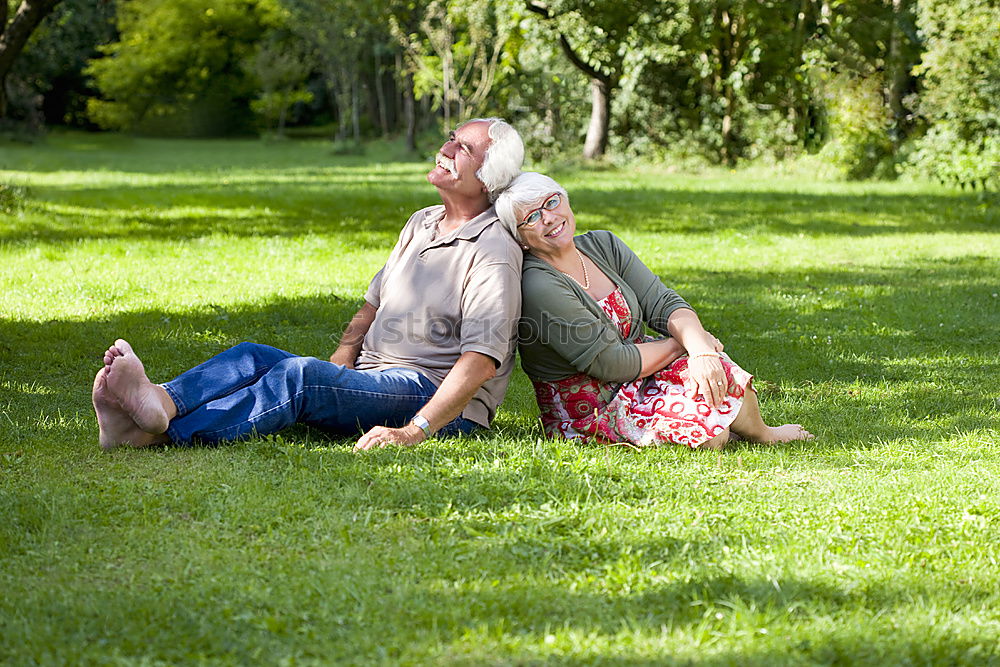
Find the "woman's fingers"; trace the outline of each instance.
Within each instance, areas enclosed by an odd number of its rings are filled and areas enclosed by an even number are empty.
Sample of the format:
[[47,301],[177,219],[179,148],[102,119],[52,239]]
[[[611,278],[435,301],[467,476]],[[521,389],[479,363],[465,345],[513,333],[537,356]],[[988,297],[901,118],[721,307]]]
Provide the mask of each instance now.
[[696,387],[696,392],[701,394],[713,409],[723,403],[728,389],[725,371],[720,360],[715,357],[700,357],[689,361],[689,374]]

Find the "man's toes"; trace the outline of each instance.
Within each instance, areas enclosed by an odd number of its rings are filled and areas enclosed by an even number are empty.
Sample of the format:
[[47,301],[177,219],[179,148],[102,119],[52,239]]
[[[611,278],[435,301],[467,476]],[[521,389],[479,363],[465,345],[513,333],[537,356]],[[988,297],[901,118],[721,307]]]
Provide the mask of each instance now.
[[96,397],[98,393],[106,388],[106,380],[108,371],[108,367],[104,366],[96,374],[92,392],[92,396]]
[[122,355],[135,354],[131,346],[128,342],[123,339],[117,339],[114,346],[120,351]]

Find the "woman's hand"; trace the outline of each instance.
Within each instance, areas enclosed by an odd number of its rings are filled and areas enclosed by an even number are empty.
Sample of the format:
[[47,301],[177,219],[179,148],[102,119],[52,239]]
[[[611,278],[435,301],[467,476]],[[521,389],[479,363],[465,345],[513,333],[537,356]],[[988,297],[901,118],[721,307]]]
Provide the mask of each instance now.
[[705,354],[689,358],[688,365],[688,377],[685,383],[687,389],[695,391],[695,395],[701,394],[710,405],[715,408],[722,404],[728,392],[728,381],[720,356]]

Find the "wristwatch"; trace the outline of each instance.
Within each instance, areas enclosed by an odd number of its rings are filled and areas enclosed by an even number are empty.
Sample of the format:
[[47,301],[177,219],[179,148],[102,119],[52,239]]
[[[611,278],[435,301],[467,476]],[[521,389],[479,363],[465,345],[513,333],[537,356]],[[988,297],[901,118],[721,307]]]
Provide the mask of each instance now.
[[411,420],[410,423],[420,428],[424,433],[426,438],[430,438],[432,434],[432,430],[429,422],[424,417],[417,413]]

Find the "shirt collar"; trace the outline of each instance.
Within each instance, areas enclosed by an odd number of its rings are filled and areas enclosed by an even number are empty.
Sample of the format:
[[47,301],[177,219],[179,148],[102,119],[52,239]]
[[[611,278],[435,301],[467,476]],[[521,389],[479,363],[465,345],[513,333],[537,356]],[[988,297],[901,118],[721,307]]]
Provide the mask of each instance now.
[[[473,240],[477,237],[491,224],[499,220],[494,207],[490,207],[448,235],[438,237],[427,246],[431,247],[446,244],[456,239]],[[422,222],[425,229],[434,229],[444,217],[445,210],[443,205],[427,213]]]

